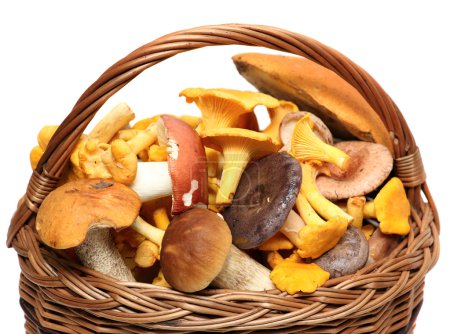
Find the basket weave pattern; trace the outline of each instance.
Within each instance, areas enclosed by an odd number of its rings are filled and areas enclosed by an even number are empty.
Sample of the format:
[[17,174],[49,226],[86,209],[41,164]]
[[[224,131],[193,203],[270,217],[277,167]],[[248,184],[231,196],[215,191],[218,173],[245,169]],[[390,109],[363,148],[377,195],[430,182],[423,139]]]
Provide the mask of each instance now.
[[[98,80],[87,89],[54,135],[30,180],[27,191],[11,221],[7,243],[16,250],[21,268],[20,287],[21,302],[25,313],[27,333],[129,333],[190,332],[197,331],[214,332],[237,331],[244,333],[259,331],[283,333],[379,333],[410,332],[422,300],[425,274],[436,264],[439,253],[439,223],[435,206],[425,181],[425,174],[418,148],[406,123],[397,107],[376,81],[362,69],[340,53],[308,37],[273,27],[231,24],[196,28],[167,35],[137,49],[105,71]],[[103,275],[76,264],[63,255],[40,244],[34,229],[35,214],[46,195],[55,188],[68,162],[71,152],[85,128],[105,101],[144,70],[179,53],[214,45],[242,45],[259,46],[303,56],[334,71],[357,89],[379,115],[392,135],[395,151],[395,173],[404,182],[412,208],[412,228],[410,233],[388,257],[361,270],[357,274],[330,280],[313,294],[290,296],[279,291],[257,292],[222,290],[208,290],[195,294],[187,294],[147,284],[117,282]]]

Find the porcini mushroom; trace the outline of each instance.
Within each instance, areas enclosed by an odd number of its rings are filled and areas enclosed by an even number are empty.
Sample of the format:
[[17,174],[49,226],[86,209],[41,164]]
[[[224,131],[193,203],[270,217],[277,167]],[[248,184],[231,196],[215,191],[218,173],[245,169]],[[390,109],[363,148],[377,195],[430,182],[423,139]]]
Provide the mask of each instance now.
[[386,234],[392,234],[405,235],[409,233],[410,229],[409,218],[411,209],[403,184],[399,178],[393,176],[381,189],[373,201],[368,201],[364,207],[364,218],[375,218],[380,222],[379,227],[381,231]]
[[345,170],[341,170],[330,165],[329,168],[331,176],[323,175],[318,176],[316,183],[320,193],[330,200],[336,200],[365,195],[373,191],[380,186],[389,175],[393,167],[393,159],[389,150],[383,145],[374,143],[359,141],[344,141],[336,144],[335,147],[344,152],[350,156],[348,166]]
[[229,89],[214,89],[192,88],[187,88],[178,94],[185,97],[188,103],[195,102],[202,114],[202,122],[201,124],[202,130],[211,130],[229,127],[235,127],[240,116],[246,113],[252,112],[257,105],[263,105],[269,108],[273,108],[279,106],[279,101],[271,96],[261,93],[246,91],[241,91]]
[[75,247],[76,253],[83,264],[88,267],[109,276],[122,281],[134,281],[134,278],[114,244],[110,229],[122,229],[130,226],[138,215],[141,203],[138,196],[130,189],[124,185],[111,181],[106,181],[99,179],[82,179],[69,182],[53,190],[42,203],[36,216],[36,229],[41,239],[46,245],[58,249],[65,249]]
[[306,114],[296,123],[292,137],[291,144],[291,152],[294,157],[300,161],[317,160],[331,163],[343,170],[347,168],[350,157],[344,152],[331,145],[329,145],[316,136],[312,129],[314,125],[310,118],[310,114]]
[[278,152],[279,146],[268,136],[261,133],[243,129],[235,128],[223,128],[202,133],[202,140],[205,145],[221,151],[223,155],[223,169],[221,178],[219,191],[217,193],[216,204],[221,205],[226,205],[231,204],[235,192],[245,168],[250,160],[260,158],[271,153]]
[[354,273],[365,265],[368,258],[368,242],[365,236],[360,229],[352,226],[350,226],[339,241],[334,247],[314,261],[314,262],[324,270],[330,273],[330,279],[352,274]]
[[269,277],[270,271],[265,267],[231,244],[231,233],[226,222],[216,214],[206,209],[194,208],[174,217],[164,235],[161,250],[161,266],[164,277],[171,286],[178,290],[186,292],[194,292],[204,289],[210,285],[228,289],[258,291],[269,290],[275,288]]
[[157,123],[158,139],[162,145],[166,145],[168,152],[167,162],[139,162],[136,177],[130,187],[137,192],[143,202],[160,197],[172,195],[172,212],[176,214],[185,210],[190,207],[199,203],[207,204],[207,172],[205,151],[200,138],[194,130],[186,123],[172,116],[162,115]]
[[301,172],[299,163],[286,152],[276,152],[253,162],[245,171],[245,175],[239,184],[232,204],[224,209],[222,215],[229,226],[233,237],[233,242],[238,248],[245,249],[257,247],[276,234],[285,223],[290,212],[295,203],[301,185]]

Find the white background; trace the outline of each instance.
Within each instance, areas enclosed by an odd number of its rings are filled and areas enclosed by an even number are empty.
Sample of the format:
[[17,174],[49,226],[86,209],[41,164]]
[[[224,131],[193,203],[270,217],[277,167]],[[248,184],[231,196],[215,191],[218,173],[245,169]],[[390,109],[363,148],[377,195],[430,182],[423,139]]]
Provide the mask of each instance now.
[[[339,50],[374,76],[400,107],[421,149],[431,190],[440,211],[442,252],[438,265],[427,275],[425,301],[417,323],[416,333],[448,333],[448,310],[442,303],[448,303],[449,230],[448,177],[450,135],[448,119],[449,107],[449,20],[444,1],[265,1],[139,1],[4,1],[0,6],[0,25],[1,47],[0,55],[1,137],[1,222],[0,226],[1,296],[2,332],[23,333],[23,316],[18,304],[18,289],[19,269],[15,250],[5,248],[6,232],[17,201],[24,193],[31,172],[28,161],[28,151],[35,145],[37,132],[44,124],[59,124],[85,89],[109,66],[139,46],[169,32],[200,25],[237,22],[262,24],[276,26],[307,35]],[[165,62],[145,72],[105,105],[106,110],[119,101],[126,101],[140,118],[160,113],[196,113],[195,109],[178,97],[178,91],[190,86],[252,88],[238,74],[230,59],[233,54],[250,49],[239,48],[211,48],[185,54]]]

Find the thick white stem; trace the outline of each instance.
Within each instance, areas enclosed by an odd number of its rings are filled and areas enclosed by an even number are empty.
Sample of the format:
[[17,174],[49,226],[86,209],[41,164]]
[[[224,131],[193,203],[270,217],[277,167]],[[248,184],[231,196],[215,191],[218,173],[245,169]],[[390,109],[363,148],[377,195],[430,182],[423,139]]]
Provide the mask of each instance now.
[[96,228],[89,231],[83,244],[82,244],[75,249],[77,256],[83,264],[85,266],[92,269],[121,281],[127,281],[134,282],[135,280],[130,270],[126,265],[115,245],[109,228]]
[[213,280],[212,285],[219,288],[238,290],[261,291],[275,289],[275,287],[270,278],[270,270],[254,260],[248,255],[233,245],[232,244],[229,254],[221,271],[215,279]]
[[301,229],[305,226],[305,222],[302,219],[295,211],[291,210],[289,213],[287,218],[284,224],[280,229],[280,232],[284,234],[296,247],[299,247],[299,241],[298,234]]
[[145,202],[154,199],[168,196],[172,194],[172,183],[167,162],[138,162],[137,174],[135,180],[130,184],[130,188],[134,190],[139,196],[142,202]]

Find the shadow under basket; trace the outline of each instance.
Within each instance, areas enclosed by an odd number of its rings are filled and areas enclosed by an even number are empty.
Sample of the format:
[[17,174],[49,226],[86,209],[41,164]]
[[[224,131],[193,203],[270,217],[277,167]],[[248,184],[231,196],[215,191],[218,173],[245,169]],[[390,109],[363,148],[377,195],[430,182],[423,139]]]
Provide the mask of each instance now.
[[[235,24],[193,28],[166,35],[137,49],[105,71],[84,93],[55,133],[31,178],[25,195],[19,203],[8,232],[7,244],[16,250],[21,269],[20,284],[20,302],[25,314],[27,333],[177,333],[200,332],[335,333],[412,333],[417,315],[422,305],[425,275],[436,264],[439,253],[439,223],[436,209],[425,180],[425,173],[418,148],[402,115],[395,104],[374,79],[362,69],[340,53],[306,36],[273,27]],[[205,290],[195,294],[187,294],[145,283],[123,283],[81,266],[39,243],[34,227],[35,217],[43,200],[57,185],[79,138],[100,107],[113,95],[144,70],[179,53],[204,47],[217,45],[243,45],[264,47],[305,57],[335,72],[356,88],[378,114],[391,134],[395,155],[395,173],[404,183],[411,206],[411,231],[388,257],[360,270],[357,274],[330,280],[314,293],[291,295],[276,290],[264,292],[221,290]]]

